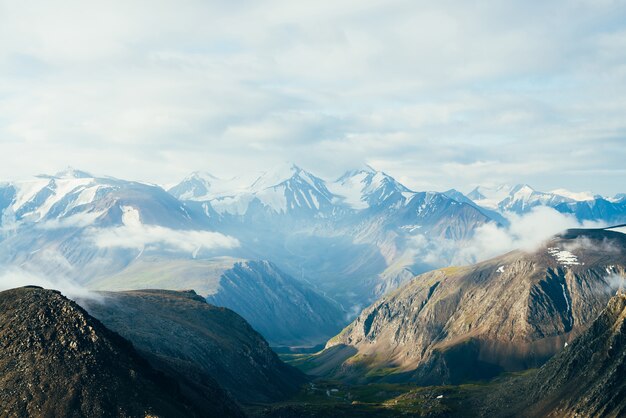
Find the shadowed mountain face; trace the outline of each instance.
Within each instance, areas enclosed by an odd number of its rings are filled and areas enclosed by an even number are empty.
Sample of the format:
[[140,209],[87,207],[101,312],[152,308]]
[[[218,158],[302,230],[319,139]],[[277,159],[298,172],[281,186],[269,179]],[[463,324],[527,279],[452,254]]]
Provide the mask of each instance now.
[[499,387],[492,396],[488,396],[480,415],[485,416],[578,417],[622,417],[626,414],[626,297],[623,293],[617,295],[610,300],[607,307],[585,332],[537,371],[523,377],[512,379]]
[[327,351],[320,358],[334,358],[334,365],[312,362],[312,372],[358,381],[377,379],[392,381],[416,381],[423,384],[456,383],[472,379],[490,377],[504,371],[516,371],[539,366],[587,328],[602,310],[615,290],[614,277],[626,271],[626,235],[606,230],[571,230],[554,238],[538,249],[529,253],[517,251],[472,266],[443,269],[421,275],[402,288],[386,296],[362,312],[360,316],[340,334],[327,344]]
[[209,303],[230,308],[239,314],[269,341],[273,346],[296,345],[319,345],[335,334],[347,324],[346,314],[339,304],[319,293],[308,283],[298,280],[282,271],[273,263],[266,261],[249,261],[224,257],[210,260],[163,260],[159,258],[148,258],[137,262],[130,268],[115,276],[93,283],[93,287],[104,290],[120,290],[154,288],[182,290],[190,287],[206,298]]
[[346,314],[338,304],[316,292],[305,283],[297,280],[281,271],[273,263],[262,261],[237,262],[233,267],[222,274],[217,291],[207,297],[207,301],[215,305],[228,307],[241,315],[273,344],[277,345],[320,344],[343,327]]
[[212,387],[210,397],[205,394],[192,401],[184,397],[175,381],[156,371],[136,352],[131,343],[108,329],[73,302],[54,291],[28,287],[0,292],[0,408],[14,416],[109,417],[113,416],[136,417],[150,416],[177,417],[193,416],[238,417],[244,416],[234,402],[217,386]]
[[158,290],[142,290],[125,292],[102,292],[104,303],[85,301],[90,313],[100,320],[108,327],[129,339],[154,367],[174,376],[184,384],[185,394],[195,397],[205,392],[215,379],[241,402],[265,402],[283,399],[295,393],[306,380],[303,374],[279,360],[263,338],[242,318],[231,310],[210,305],[193,291],[185,292]]

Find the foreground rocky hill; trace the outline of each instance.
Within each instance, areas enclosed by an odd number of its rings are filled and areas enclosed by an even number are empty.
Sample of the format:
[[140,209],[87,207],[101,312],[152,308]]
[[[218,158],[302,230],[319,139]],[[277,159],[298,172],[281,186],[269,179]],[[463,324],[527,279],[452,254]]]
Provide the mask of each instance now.
[[0,292],[0,410],[2,416],[125,417],[142,417],[146,416],[179,417],[209,416],[216,417],[243,417],[237,405],[217,386],[212,386],[210,392],[191,400],[184,396],[177,382],[152,368],[137,352],[128,341],[111,331],[76,304],[55,291],[32,287],[27,287]]
[[196,397],[211,390],[212,382],[216,381],[243,403],[276,401],[293,395],[306,380],[302,373],[280,361],[264,339],[241,317],[229,309],[212,306],[193,291],[182,292],[162,290],[140,290],[123,292],[100,292],[104,299],[102,303],[83,301],[91,314],[100,320],[108,327],[130,340],[155,368],[174,376],[183,383],[186,391]]
[[492,377],[504,371],[517,371],[540,366],[586,329],[604,308],[615,288],[614,278],[626,270],[626,235],[611,230],[572,230],[555,237],[540,248],[531,252],[516,251],[472,266],[442,269],[419,276],[407,285],[383,298],[368,308],[339,335],[329,342],[325,351],[308,362],[307,369],[313,374],[337,377],[349,381],[410,381],[422,384],[453,384],[469,380]]

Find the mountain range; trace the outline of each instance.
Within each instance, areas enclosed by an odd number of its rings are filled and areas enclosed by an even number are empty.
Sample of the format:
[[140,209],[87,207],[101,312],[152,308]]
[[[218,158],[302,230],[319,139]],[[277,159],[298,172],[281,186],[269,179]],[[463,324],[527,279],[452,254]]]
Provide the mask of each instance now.
[[[65,279],[96,290],[126,290],[150,288],[195,289],[205,298],[236,310],[275,345],[316,345],[335,334],[365,306],[419,274],[446,265],[462,256],[464,247],[470,243],[476,230],[489,223],[506,227],[509,210],[523,213],[538,205],[551,205],[558,211],[583,220],[618,223],[625,219],[626,203],[622,195],[610,199],[566,192],[542,193],[523,186],[497,188],[497,193],[480,187],[466,196],[454,189],[444,192],[414,191],[387,174],[367,166],[351,170],[331,182],[290,163],[276,167],[248,182],[242,177],[223,181],[209,174],[195,172],[168,190],[156,185],[92,175],[84,171],[70,169],[53,175],[41,175],[29,180],[0,183],[0,265],[17,274]],[[274,300],[290,301],[289,307],[271,308]],[[446,249],[432,256],[431,249]]]

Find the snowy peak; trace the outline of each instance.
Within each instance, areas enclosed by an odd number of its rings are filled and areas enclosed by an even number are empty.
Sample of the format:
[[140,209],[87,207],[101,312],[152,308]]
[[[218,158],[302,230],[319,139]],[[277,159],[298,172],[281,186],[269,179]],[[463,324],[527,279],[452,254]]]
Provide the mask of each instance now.
[[168,190],[170,193],[179,199],[184,200],[209,200],[209,197],[212,186],[218,179],[209,173],[197,171],[192,173],[184,179],[177,185]]
[[292,179],[301,178],[309,180],[316,177],[311,174],[303,170],[293,163],[285,163],[274,167],[264,173],[254,181],[250,188],[253,191],[258,191],[278,186],[287,181]]
[[486,208],[493,209],[498,209],[500,203],[509,196],[513,188],[506,184],[491,187],[479,186],[466,195],[469,198],[477,204]]
[[364,164],[362,167],[350,170],[345,173],[338,179],[335,181],[340,183],[346,180],[356,176],[363,175],[376,174],[378,171],[373,168],[368,164]]
[[250,193],[266,207],[277,213],[284,213],[296,211],[313,212],[322,212],[331,210],[332,206],[333,194],[328,190],[325,181],[302,169],[294,164],[289,163],[278,166],[267,172],[257,179],[250,188]]
[[477,187],[467,195],[473,202],[482,207],[503,212],[525,213],[534,207],[542,205],[555,206],[564,203],[573,202],[580,199],[584,200],[591,193],[576,193],[561,189],[547,193],[536,190],[527,184],[519,184],[512,187],[508,185],[501,185],[493,187],[487,187],[481,186]]
[[346,204],[353,209],[364,209],[372,207],[378,207],[406,201],[406,199],[415,193],[384,172],[378,171],[369,166],[364,167],[364,168],[353,170],[347,172],[331,185],[332,192],[337,196],[338,200]]

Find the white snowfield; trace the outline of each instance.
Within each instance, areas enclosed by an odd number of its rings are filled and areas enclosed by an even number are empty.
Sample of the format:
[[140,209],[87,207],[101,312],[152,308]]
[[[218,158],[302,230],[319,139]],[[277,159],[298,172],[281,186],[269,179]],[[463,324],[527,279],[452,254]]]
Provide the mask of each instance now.
[[567,266],[576,265],[582,265],[578,260],[577,256],[570,252],[571,251],[561,250],[557,247],[548,247],[548,253],[556,259],[559,264]]

